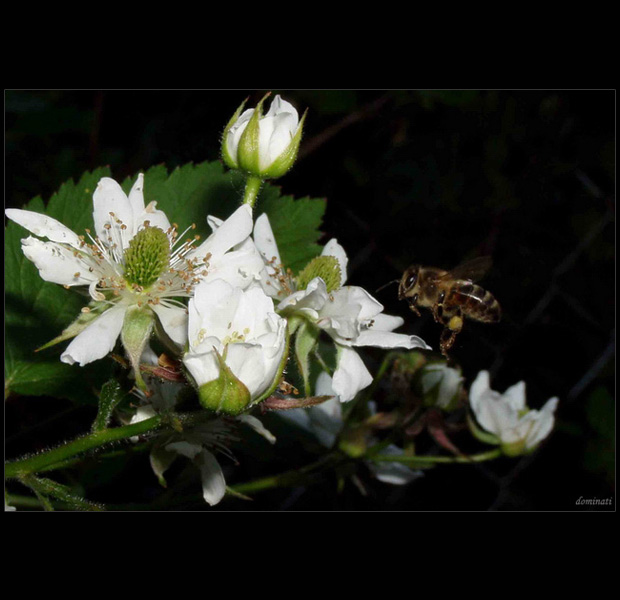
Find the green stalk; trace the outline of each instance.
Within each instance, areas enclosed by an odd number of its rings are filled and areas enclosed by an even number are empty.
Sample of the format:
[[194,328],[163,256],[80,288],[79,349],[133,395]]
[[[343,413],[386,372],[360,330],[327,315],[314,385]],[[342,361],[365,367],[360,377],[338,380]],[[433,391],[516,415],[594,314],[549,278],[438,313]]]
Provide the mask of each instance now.
[[343,460],[343,457],[333,454],[327,454],[317,460],[317,461],[299,469],[295,469],[281,473],[277,475],[265,477],[248,482],[231,486],[230,489],[234,492],[240,494],[245,494],[280,487],[289,487],[301,484],[302,482],[307,483],[306,475],[311,473],[320,471],[329,466],[332,466]]
[[63,463],[78,454],[103,446],[112,442],[126,439],[156,430],[161,426],[163,417],[158,415],[148,419],[131,425],[99,431],[89,434],[45,452],[18,460],[6,463],[5,468],[5,478],[19,478],[29,474],[51,469],[45,468],[58,463]]
[[502,456],[502,450],[499,448],[485,452],[467,456],[422,456],[390,455],[382,455],[380,454],[369,457],[372,461],[379,462],[399,462],[413,467],[444,463],[476,463],[494,459]]
[[263,181],[259,178],[254,176],[248,176],[246,183],[244,194],[243,203],[248,204],[253,208],[255,203]]

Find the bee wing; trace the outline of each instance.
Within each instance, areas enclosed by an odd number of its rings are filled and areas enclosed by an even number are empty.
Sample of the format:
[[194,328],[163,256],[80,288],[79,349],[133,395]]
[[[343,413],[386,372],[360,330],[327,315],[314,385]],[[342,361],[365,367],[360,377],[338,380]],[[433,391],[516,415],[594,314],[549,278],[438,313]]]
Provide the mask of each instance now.
[[490,256],[484,256],[472,259],[461,264],[441,276],[442,280],[444,278],[456,280],[469,280],[473,282],[482,278],[489,270],[492,264],[492,260]]

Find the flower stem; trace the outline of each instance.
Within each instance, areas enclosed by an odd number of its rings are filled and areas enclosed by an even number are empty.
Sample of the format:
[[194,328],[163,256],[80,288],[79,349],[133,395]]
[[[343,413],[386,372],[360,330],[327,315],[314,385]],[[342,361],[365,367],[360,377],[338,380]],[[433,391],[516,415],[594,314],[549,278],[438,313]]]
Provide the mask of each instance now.
[[299,469],[295,469],[278,474],[231,486],[230,489],[234,492],[244,494],[261,491],[267,489],[279,487],[289,487],[302,484],[302,482],[307,483],[306,475],[322,470],[328,466],[333,466],[343,459],[343,457],[330,453],[323,456],[313,463]]
[[[107,445],[111,443],[152,432],[163,426],[171,425],[169,416],[157,415],[143,421],[130,425],[102,430],[83,436],[52,449],[32,456],[28,456],[5,464],[5,478],[20,478],[28,474],[53,470],[67,466],[75,461],[69,460],[81,453]],[[204,420],[206,415],[203,411],[174,414],[175,421],[183,425],[190,425]]]
[[489,451],[471,455],[456,456],[452,457],[448,456],[417,456],[395,455],[383,455],[379,454],[368,457],[372,460],[378,462],[399,462],[414,467],[430,466],[434,464],[447,463],[476,463],[494,459],[502,455],[501,449],[497,448]]
[[255,203],[261,186],[263,182],[260,178],[253,176],[248,176],[246,183],[244,194],[243,203],[248,204],[253,208]]
[[5,478],[21,477],[44,470],[49,466],[57,463],[61,463],[78,454],[114,442],[152,431],[160,427],[163,417],[159,415],[132,425],[98,431],[84,436],[45,452],[7,463],[5,467]]

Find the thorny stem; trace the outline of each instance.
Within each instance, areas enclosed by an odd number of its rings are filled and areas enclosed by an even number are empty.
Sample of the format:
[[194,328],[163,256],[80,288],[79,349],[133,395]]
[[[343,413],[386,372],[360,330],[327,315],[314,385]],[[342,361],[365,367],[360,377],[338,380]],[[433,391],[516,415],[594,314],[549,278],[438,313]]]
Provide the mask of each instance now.
[[257,198],[262,182],[260,178],[252,176],[248,176],[246,183],[245,189],[244,193],[243,204],[249,204],[253,208]]

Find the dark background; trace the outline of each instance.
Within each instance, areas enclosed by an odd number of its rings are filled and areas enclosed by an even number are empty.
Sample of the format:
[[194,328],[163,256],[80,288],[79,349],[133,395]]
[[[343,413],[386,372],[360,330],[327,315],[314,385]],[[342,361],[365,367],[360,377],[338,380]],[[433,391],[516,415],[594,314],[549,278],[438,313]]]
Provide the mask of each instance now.
[[[419,334],[436,348],[440,330],[427,315],[417,319],[396,297],[396,285],[373,292],[414,262],[449,268],[474,255],[491,254],[495,266],[482,283],[500,300],[505,316],[498,326],[467,324],[452,352],[470,384],[480,369],[491,370],[493,388],[501,391],[522,379],[526,381],[529,407],[538,408],[551,396],[560,396],[556,428],[544,445],[533,455],[520,459],[504,459],[481,466],[446,466],[429,471],[424,478],[404,488],[384,485],[365,477],[366,496],[349,483],[339,495],[330,477],[315,486],[262,493],[251,503],[228,499],[218,510],[589,510],[575,504],[581,498],[614,499],[611,508],[615,508],[615,91],[369,91],[273,90],[308,114],[298,162],[278,183],[285,194],[328,198],[323,243],[335,236],[349,254],[349,284],[364,286],[386,306],[386,312],[406,318],[405,332]],[[249,95],[252,107],[265,91],[109,91],[5,91],[6,205],[18,207],[38,194],[47,199],[67,178],[78,178],[84,170],[108,164],[117,181],[160,162],[169,167],[218,158],[220,133],[240,102]],[[92,421],[92,409],[56,399],[10,397],[5,405],[8,458],[85,431]],[[129,495],[142,504],[158,493],[144,455],[132,458],[126,470],[124,460],[84,482],[93,500],[123,503]],[[312,461],[308,455],[282,457],[258,441],[256,454],[239,448],[240,465],[229,472],[232,483]],[[371,349],[364,356],[372,371],[382,354]],[[19,434],[55,415],[63,416],[50,424]],[[180,508],[203,509],[202,504],[190,501]],[[189,476],[188,490],[196,492],[196,481]]]

